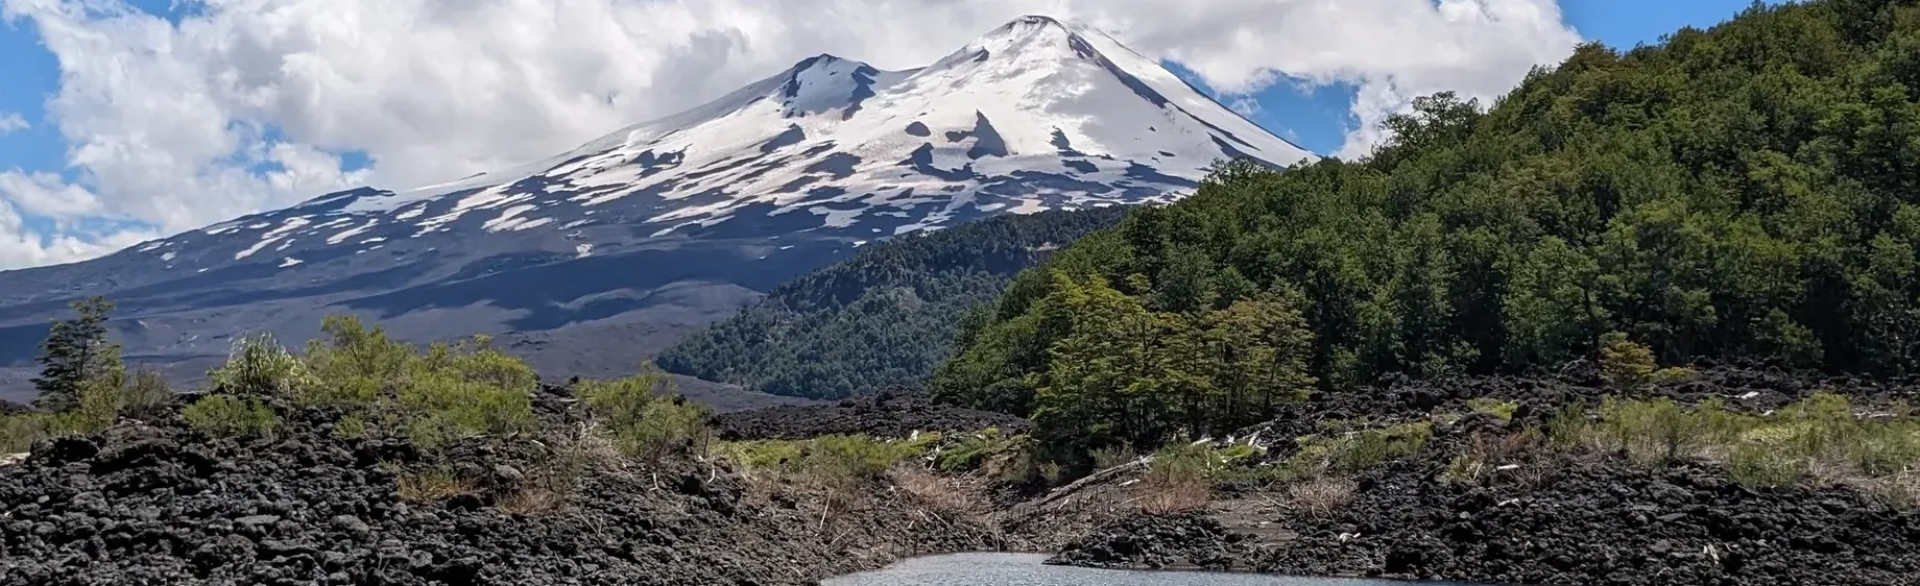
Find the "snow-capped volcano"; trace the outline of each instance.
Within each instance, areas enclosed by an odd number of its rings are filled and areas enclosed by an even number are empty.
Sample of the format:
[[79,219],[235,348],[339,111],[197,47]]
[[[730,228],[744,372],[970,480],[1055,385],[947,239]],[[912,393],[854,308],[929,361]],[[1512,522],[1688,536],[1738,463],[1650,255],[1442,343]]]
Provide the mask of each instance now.
[[[632,218],[665,233],[688,224],[711,226],[751,213],[818,215],[821,228],[847,228],[870,213],[914,220],[883,223],[896,232],[935,226],[959,217],[1005,209],[1020,211],[1151,200],[1189,186],[1216,160],[1247,156],[1283,166],[1312,156],[1218,105],[1158,65],[1093,29],[1032,15],[1012,22],[923,69],[890,72],[831,55],[819,55],[689,112],[629,127],[549,159],[418,190],[323,198],[311,204],[344,215],[387,216],[425,231],[448,230],[453,221],[471,214],[492,215],[488,229],[533,229],[603,206],[631,207],[635,198],[648,213]],[[458,200],[450,210],[429,215],[434,202]]]
[[166,354],[222,353],[237,329],[269,329],[293,339],[310,335],[319,313],[348,310],[372,313],[409,338],[541,329],[617,317],[699,323],[744,302],[781,279],[822,264],[869,240],[941,227],[991,214],[1159,201],[1182,195],[1217,161],[1244,156],[1282,167],[1314,156],[1266,132],[1099,31],[1043,16],[1018,18],[924,68],[889,72],[843,57],[821,54],[689,111],[625,128],[553,157],[436,186],[397,192],[367,188],[325,195],[289,208],[240,218],[73,265],[9,272],[0,287],[0,364],[25,360],[44,325],[74,295],[104,293],[141,318],[128,349]]

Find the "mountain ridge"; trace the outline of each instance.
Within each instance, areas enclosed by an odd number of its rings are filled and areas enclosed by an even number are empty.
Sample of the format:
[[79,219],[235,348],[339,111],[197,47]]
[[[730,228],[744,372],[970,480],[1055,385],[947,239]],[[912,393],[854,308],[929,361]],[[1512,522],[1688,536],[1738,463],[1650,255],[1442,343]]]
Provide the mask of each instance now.
[[[158,360],[225,355],[234,335],[262,330],[290,340],[313,337],[320,313],[355,313],[387,323],[397,337],[420,341],[479,333],[536,337],[548,348],[576,348],[592,342],[554,333],[576,326],[642,327],[668,337],[730,314],[786,279],[841,258],[868,242],[998,215],[1169,201],[1192,189],[1217,161],[1250,158],[1276,168],[1317,158],[1225,108],[1160,66],[1093,28],[1044,17],[1018,18],[925,67],[887,72],[856,60],[822,53],[687,111],[619,129],[559,155],[402,192],[362,186],[147,242],[89,262],[14,271],[0,285],[0,365],[25,366],[48,321],[73,297],[100,293],[119,302],[124,319],[116,324],[131,356]],[[659,343],[623,349],[619,363],[630,369]]]

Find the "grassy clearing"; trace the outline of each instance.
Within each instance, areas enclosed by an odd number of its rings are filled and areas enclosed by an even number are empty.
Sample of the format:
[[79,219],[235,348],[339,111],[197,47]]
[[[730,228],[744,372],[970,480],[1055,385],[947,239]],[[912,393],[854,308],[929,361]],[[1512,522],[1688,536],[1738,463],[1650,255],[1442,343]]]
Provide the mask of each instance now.
[[[1028,449],[1028,437],[1021,435],[1006,435],[994,427],[979,432],[956,434],[948,444],[939,447],[934,455],[934,467],[943,473],[956,474],[971,472],[987,467],[992,461],[1008,455],[1015,455]],[[1006,472],[1009,467],[1002,465],[1000,472]]]
[[1658,466],[1680,461],[1704,461],[1723,465],[1733,480],[1751,487],[1781,487],[1807,483],[1851,485],[1904,508],[1920,504],[1914,480],[1920,469],[1920,423],[1906,405],[1895,405],[1881,413],[1858,413],[1845,396],[1821,392],[1771,414],[1745,414],[1728,411],[1719,400],[1686,407],[1667,399],[1638,400],[1606,399],[1595,418],[1585,418],[1570,410],[1555,417],[1547,432],[1557,444],[1619,454],[1641,465]]
[[753,471],[768,474],[777,479],[806,484],[829,490],[846,490],[877,478],[894,465],[910,459],[925,457],[939,438],[939,434],[923,433],[910,440],[880,440],[864,436],[834,435],[802,440],[769,440],[721,443],[718,450],[724,457]]

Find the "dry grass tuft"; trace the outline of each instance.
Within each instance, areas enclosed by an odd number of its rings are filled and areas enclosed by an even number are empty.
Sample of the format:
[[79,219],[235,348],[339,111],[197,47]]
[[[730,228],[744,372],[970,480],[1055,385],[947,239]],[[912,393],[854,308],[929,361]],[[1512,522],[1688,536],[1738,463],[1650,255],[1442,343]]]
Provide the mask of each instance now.
[[1180,482],[1142,482],[1136,491],[1137,495],[1134,500],[1143,512],[1151,514],[1170,514],[1201,510],[1206,508],[1211,501],[1211,489],[1208,483],[1201,481],[1184,481]]
[[968,486],[962,479],[945,477],[924,468],[903,465],[895,467],[887,473],[889,480],[918,504],[938,511],[969,514],[983,513],[990,508],[988,503],[982,498],[978,487]]
[[1860,489],[1896,510],[1920,510],[1920,469],[1908,469],[1884,478],[1868,481]]
[[403,473],[397,479],[397,491],[399,498],[406,502],[425,503],[436,502],[457,496],[476,493],[477,488],[473,481],[459,477],[451,471],[443,468],[434,468],[423,471]]
[[1352,502],[1356,495],[1359,486],[1350,479],[1331,477],[1322,477],[1294,484],[1288,489],[1293,509],[1313,518],[1325,518]]
[[553,512],[564,508],[568,502],[568,494],[550,487],[537,485],[525,487],[503,498],[497,503],[497,507],[504,512],[517,515],[532,516]]

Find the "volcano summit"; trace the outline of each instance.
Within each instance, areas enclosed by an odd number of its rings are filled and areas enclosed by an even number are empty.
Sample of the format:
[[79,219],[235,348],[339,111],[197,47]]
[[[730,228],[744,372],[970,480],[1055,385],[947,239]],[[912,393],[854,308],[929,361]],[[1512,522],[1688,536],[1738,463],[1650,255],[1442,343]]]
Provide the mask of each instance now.
[[724,316],[784,279],[835,260],[865,242],[999,214],[1166,201],[1190,190],[1213,162],[1244,157],[1281,167],[1315,158],[1216,103],[1153,61],[1084,25],[1032,15],[1016,19],[924,68],[887,72],[853,60],[821,54],[687,112],[631,126],[547,159],[406,192],[364,188],[324,195],[288,208],[242,217],[75,264],[7,272],[0,282],[0,364],[26,365],[49,322],[76,296],[102,294],[119,303],[118,331],[130,356],[165,361],[224,356],[234,335],[267,330],[288,341],[313,336],[321,314],[352,311],[379,318],[396,337],[420,340],[501,332],[529,353],[578,347],[581,328],[596,328],[612,356],[560,364],[533,358],[541,368],[595,376],[627,368],[680,332]]

